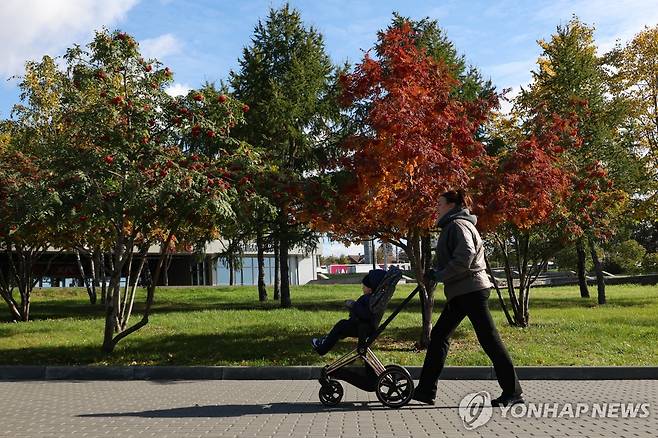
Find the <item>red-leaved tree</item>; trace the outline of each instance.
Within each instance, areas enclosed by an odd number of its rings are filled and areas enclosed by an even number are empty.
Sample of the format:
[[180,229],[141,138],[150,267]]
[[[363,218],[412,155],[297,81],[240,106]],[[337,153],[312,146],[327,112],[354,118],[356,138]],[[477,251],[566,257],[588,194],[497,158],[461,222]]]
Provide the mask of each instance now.
[[512,325],[524,327],[528,325],[530,289],[549,259],[570,239],[579,233],[569,202],[573,177],[564,152],[580,146],[580,140],[574,121],[554,116],[548,119],[538,116],[523,124],[507,123],[506,129],[500,129],[493,135],[502,146],[498,154],[486,156],[480,163],[471,180],[470,189],[474,196],[474,213],[479,217],[477,226],[502,257],[512,315],[508,311],[496,282],[495,286],[508,321]]
[[328,163],[328,173],[315,180],[307,198],[314,227],[351,241],[373,236],[401,247],[408,255],[421,290],[423,329],[419,346],[426,346],[429,340],[434,293],[421,280],[431,263],[430,231],[436,224],[436,200],[444,189],[467,186],[473,161],[484,153],[483,145],[475,139],[476,133],[486,119],[491,108],[497,104],[497,95],[491,94],[489,99],[461,100],[452,93],[458,83],[444,64],[435,60],[416,44],[418,35],[407,22],[379,33],[375,59],[368,54],[352,73],[341,77],[343,87],[342,104],[352,114],[360,129],[342,143],[343,156],[336,162]]

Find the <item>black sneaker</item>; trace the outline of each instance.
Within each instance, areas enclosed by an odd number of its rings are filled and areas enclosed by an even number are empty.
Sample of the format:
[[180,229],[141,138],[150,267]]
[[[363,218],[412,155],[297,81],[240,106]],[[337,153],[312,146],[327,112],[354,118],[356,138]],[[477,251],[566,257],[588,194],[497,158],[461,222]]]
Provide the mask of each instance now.
[[434,405],[435,403],[435,398],[430,394],[421,390],[419,390],[415,389],[412,396],[412,399],[428,405]]
[[509,406],[519,404],[523,404],[526,402],[523,398],[522,394],[514,394],[512,395],[502,395],[495,399],[491,400],[492,407]]

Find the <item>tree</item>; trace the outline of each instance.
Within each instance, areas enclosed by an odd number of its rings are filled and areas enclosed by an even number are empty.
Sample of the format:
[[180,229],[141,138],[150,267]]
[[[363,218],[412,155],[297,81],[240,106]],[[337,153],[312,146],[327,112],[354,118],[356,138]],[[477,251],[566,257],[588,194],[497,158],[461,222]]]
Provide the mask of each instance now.
[[331,119],[338,117],[338,110],[333,97],[336,91],[336,70],[325,52],[323,38],[313,27],[307,28],[303,25],[299,12],[286,4],[277,10],[271,9],[265,22],[259,21],[254,30],[251,45],[243,50],[239,71],[230,73],[230,82],[236,97],[248,103],[250,107],[245,128],[239,132],[238,136],[262,151],[265,160],[272,163],[280,178],[279,191],[274,200],[278,211],[274,232],[277,240],[281,279],[281,305],[286,308],[291,305],[289,284],[288,253],[291,246],[308,239],[308,232],[295,217],[295,205],[298,201],[294,195],[294,184],[302,180],[305,175],[317,169],[327,153],[324,149],[330,128],[329,124]]
[[649,274],[653,273],[654,274],[658,273],[658,253],[654,252],[655,253],[649,253],[647,252],[642,262],[642,268],[644,273]]
[[433,20],[428,17],[418,20],[413,20],[394,12],[392,23],[388,29],[397,28],[402,28],[405,24],[409,25],[416,36],[415,43],[419,49],[424,49],[428,55],[438,63],[443,63],[449,71],[451,76],[457,79],[452,88],[452,94],[461,100],[470,101],[479,98],[487,98],[496,91],[491,82],[483,80],[478,70],[474,67],[468,66],[464,55],[460,55],[439,24],[437,20]]
[[638,207],[638,216],[656,220],[658,202],[658,83],[656,58],[658,54],[658,26],[647,27],[623,47],[618,46],[607,55],[607,61],[615,68],[610,80],[613,93],[627,105],[628,111],[622,134],[627,140],[639,163],[644,166],[646,184],[640,194],[643,200]]
[[430,232],[436,224],[436,195],[447,188],[467,186],[472,161],[484,153],[484,148],[474,137],[496,100],[496,96],[463,102],[452,93],[458,83],[444,62],[438,62],[416,43],[419,36],[408,22],[379,33],[375,59],[368,54],[352,73],[341,77],[343,88],[342,104],[358,121],[359,131],[342,141],[342,158],[328,163],[324,174],[316,179],[306,195],[313,225],[320,230],[327,230],[347,240],[354,241],[374,237],[402,248],[409,257],[416,277],[420,280],[423,324],[420,345],[425,347],[430,339],[433,290],[423,283],[423,274],[431,265]]
[[[255,224],[265,222],[265,217],[272,218],[272,207],[264,197],[255,192],[256,187],[270,166],[262,161],[260,153],[246,143],[238,141],[229,135],[229,130],[239,127],[238,120],[232,113],[241,110],[243,115],[249,111],[248,105],[242,104],[229,96],[225,87],[216,88],[214,84],[206,83],[200,91],[191,91],[192,99],[205,103],[196,109],[196,117],[208,124],[220,127],[219,131],[214,131],[212,127],[202,127],[195,132],[193,126],[191,134],[183,137],[185,143],[184,150],[188,153],[197,153],[219,162],[227,167],[221,170],[224,177],[229,177],[236,183],[232,186],[236,194],[232,199],[232,215],[225,217],[223,222],[215,224],[221,230],[223,250],[219,255],[229,267],[229,284],[235,284],[234,272],[241,267],[244,246],[255,237],[258,244],[260,228]],[[259,280],[264,276],[262,252],[262,244],[259,248]],[[263,281],[259,281],[259,300],[266,300],[266,293]],[[261,222],[256,221],[254,216],[261,217]]]
[[[164,88],[172,79],[172,72],[154,60],[142,60],[135,39],[124,33],[102,30],[85,49],[75,45],[65,55],[66,70],[52,124],[67,136],[48,156],[56,184],[68,189],[59,195],[67,213],[59,219],[67,225],[66,235],[74,246],[98,247],[109,256],[109,280],[103,350],[110,353],[120,340],[147,324],[155,292],[166,259],[175,248],[187,250],[200,247],[206,240],[220,236],[218,226],[232,216],[231,201],[235,194],[236,174],[227,167],[237,161],[249,161],[248,147],[230,137],[230,129],[243,121],[243,104],[234,99],[220,100],[203,90],[175,99],[165,93]],[[149,285],[142,318],[132,326],[128,324],[135,297],[135,283],[144,264],[147,251],[153,245],[160,245],[161,251]],[[23,108],[24,117],[44,116],[44,105],[34,104]],[[121,291],[120,281],[124,275],[127,283]]]
[[[60,188],[54,185],[56,176],[49,167],[49,153],[62,145],[62,138],[59,126],[56,122],[59,111],[58,99],[63,77],[58,71],[53,60],[47,57],[40,63],[30,62],[26,63],[26,72],[20,84],[21,98],[27,106],[39,106],[40,112],[29,112],[24,105],[16,105],[12,112],[14,119],[10,121],[3,121],[0,127],[0,245],[6,265],[6,269],[0,264],[0,294],[8,305],[13,319],[19,321],[29,321],[31,292],[40,278],[37,269],[48,268],[53,259],[52,255],[45,259],[48,248],[60,242],[63,223],[59,221],[62,213]],[[15,301],[14,288],[18,289],[20,300]]]
[[[569,152],[570,163],[576,169],[573,173],[583,175],[594,167],[601,167],[612,181],[610,190],[618,189],[633,194],[641,180],[637,162],[624,143],[619,141],[618,132],[625,109],[617,99],[610,98],[611,92],[607,73],[603,66],[603,60],[597,56],[593,35],[594,30],[574,17],[565,26],[558,26],[550,41],[538,41],[543,51],[538,61],[539,70],[533,73],[533,82],[528,89],[523,89],[515,104],[515,110],[521,113],[531,114],[540,108],[548,116],[555,113],[566,119],[574,113],[579,120],[578,129],[582,142],[582,146]],[[580,224],[584,232],[576,244],[580,261],[578,269],[582,296],[589,296],[584,273],[584,259],[587,243],[591,255],[596,256],[595,246],[610,231],[597,229],[598,225],[611,222],[615,218],[610,216],[598,222],[593,221],[589,224]],[[599,303],[605,303],[605,284],[599,262],[594,260],[598,286]],[[604,211],[595,213],[589,212],[590,216],[601,215]]]
[[651,222],[650,220],[645,220],[638,223],[634,224],[632,234],[628,236],[639,242],[649,253],[658,252],[658,221]]
[[639,273],[642,269],[644,257],[647,253],[646,249],[640,245],[636,240],[627,240],[618,243],[611,247],[607,252],[605,259],[606,269],[614,274],[624,273],[625,274],[634,274]]
[[[531,287],[548,261],[564,244],[568,236],[581,232],[571,218],[566,203],[571,186],[571,176],[565,164],[564,156],[567,150],[579,147],[580,142],[573,123],[555,116],[547,120],[540,113],[533,118],[522,122],[514,120],[506,121],[490,136],[503,145],[498,155],[489,155],[481,159],[469,186],[475,200],[473,211],[478,217],[477,228],[482,231],[486,239],[492,241],[497,253],[501,256],[505,272],[508,295],[512,311],[511,316],[495,280],[494,284],[507,319],[512,326],[526,327],[530,323],[529,304]],[[488,268],[492,277],[491,267],[487,261]]]
[[[31,294],[39,279],[38,266],[43,263],[49,248],[57,238],[57,220],[59,216],[61,204],[58,195],[51,185],[52,173],[45,169],[41,160],[37,157],[28,155],[24,142],[29,140],[15,132],[8,146],[0,150],[0,254],[3,264],[0,265],[0,295],[8,306],[12,319],[16,321],[28,321],[30,317]],[[50,265],[54,257],[50,255],[46,268]],[[18,289],[18,301],[15,296],[15,289]],[[19,144],[12,144],[15,140]]]
[[[553,256],[553,260],[558,269],[562,271],[567,270],[573,271],[577,271],[578,268],[579,258],[574,250],[573,245],[570,245],[559,251]],[[583,258],[586,264],[583,272],[590,272],[593,266],[591,260],[587,258]]]

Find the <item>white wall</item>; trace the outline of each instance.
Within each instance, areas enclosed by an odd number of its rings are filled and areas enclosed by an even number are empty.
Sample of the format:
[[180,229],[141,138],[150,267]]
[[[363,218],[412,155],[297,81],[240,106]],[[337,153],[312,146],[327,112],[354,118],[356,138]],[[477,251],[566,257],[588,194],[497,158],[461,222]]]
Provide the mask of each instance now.
[[298,270],[299,284],[302,285],[308,283],[309,281],[317,279],[315,258],[315,253],[311,253],[306,257],[298,257]]

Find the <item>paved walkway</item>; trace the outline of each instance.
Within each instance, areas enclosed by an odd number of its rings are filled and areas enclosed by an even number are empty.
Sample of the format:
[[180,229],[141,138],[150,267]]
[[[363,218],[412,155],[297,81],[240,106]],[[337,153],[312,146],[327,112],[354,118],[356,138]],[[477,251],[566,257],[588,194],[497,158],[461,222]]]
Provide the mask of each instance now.
[[[562,418],[527,418],[519,406],[513,419],[512,410],[504,417],[497,407],[488,423],[470,431],[466,429],[458,408],[461,400],[469,393],[485,390],[498,396],[496,381],[444,381],[437,405],[433,407],[415,404],[396,410],[381,407],[374,393],[366,393],[346,384],[344,401],[335,408],[326,408],[319,403],[317,396],[319,385],[316,381],[222,381],[50,381],[0,382],[0,437],[182,437],[355,437],[439,437],[446,436],[597,437],[655,437],[658,429],[658,380],[610,381],[522,381],[528,402],[558,404],[558,414],[566,402],[585,403],[589,411],[576,418],[568,410]],[[612,407],[616,403],[648,403],[649,415],[642,418],[592,418],[593,403]],[[606,412],[617,417],[623,416],[617,405]]]

